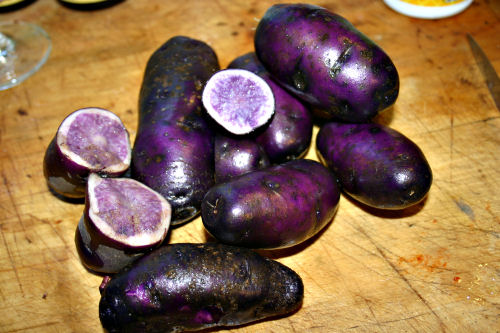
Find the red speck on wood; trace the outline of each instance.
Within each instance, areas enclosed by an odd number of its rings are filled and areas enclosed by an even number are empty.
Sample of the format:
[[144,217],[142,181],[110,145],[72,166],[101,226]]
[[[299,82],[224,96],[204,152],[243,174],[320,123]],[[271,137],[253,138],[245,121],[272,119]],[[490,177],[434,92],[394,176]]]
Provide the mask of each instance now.
[[428,255],[419,254],[409,258],[399,257],[398,262],[401,266],[402,263],[407,263],[415,267],[421,267],[430,272],[432,272],[436,269],[444,268],[447,266],[447,262],[442,262],[442,256],[440,255],[434,258]]

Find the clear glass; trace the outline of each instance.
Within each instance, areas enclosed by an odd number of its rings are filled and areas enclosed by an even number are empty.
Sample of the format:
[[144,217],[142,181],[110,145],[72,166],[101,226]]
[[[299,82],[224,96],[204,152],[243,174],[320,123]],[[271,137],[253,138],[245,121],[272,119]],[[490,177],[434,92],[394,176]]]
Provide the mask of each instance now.
[[21,83],[37,71],[46,61],[51,51],[52,45],[49,35],[39,26],[35,24],[18,21],[0,22],[0,90],[5,90]]

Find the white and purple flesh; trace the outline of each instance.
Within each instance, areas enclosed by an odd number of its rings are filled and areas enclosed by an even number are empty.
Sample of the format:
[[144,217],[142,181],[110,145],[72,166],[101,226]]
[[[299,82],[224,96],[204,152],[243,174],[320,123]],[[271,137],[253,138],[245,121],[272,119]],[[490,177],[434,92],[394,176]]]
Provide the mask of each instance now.
[[128,178],[102,178],[95,174],[90,174],[88,181],[85,211],[76,231],[75,239],[78,251],[83,264],[91,270],[104,273],[114,273],[129,263],[161,243],[165,238],[169,229],[171,218],[171,206],[163,196],[139,182]]
[[208,81],[202,95],[202,102],[209,115],[220,125],[233,134],[240,135],[248,134],[258,128],[270,121],[275,111],[275,102],[273,93],[267,82],[255,74],[249,71],[241,69],[225,69],[214,74]]
[[69,198],[84,198],[87,178],[90,173],[98,173],[103,176],[114,177],[122,175],[129,168],[131,159],[131,147],[128,132],[119,117],[110,111],[98,108],[85,108],[73,112],[63,120],[54,138],[47,149],[44,159],[44,172],[49,188],[59,195]]

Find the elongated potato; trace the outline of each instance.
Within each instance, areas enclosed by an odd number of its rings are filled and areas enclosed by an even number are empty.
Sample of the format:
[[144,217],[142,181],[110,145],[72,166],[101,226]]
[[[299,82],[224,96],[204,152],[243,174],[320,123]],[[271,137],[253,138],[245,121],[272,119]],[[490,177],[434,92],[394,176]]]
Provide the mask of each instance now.
[[243,324],[273,316],[288,314],[298,309],[302,303],[304,288],[301,278],[292,270],[276,261],[263,257],[248,249],[213,243],[203,244],[170,244],[157,249],[141,258],[104,283],[99,309],[101,323],[108,332],[170,332],[191,331],[217,326],[230,326]]
[[202,204],[202,221],[207,231],[220,241],[228,244],[263,249],[272,249],[288,247],[301,243],[316,234],[332,220],[337,209],[340,196],[340,192],[335,175],[329,170],[318,162],[307,159],[298,159],[264,169],[251,172],[221,184],[216,185],[207,192]]
[[418,203],[428,194],[432,181],[432,171],[421,149],[411,140],[397,131],[386,126],[375,124],[346,124],[333,122],[324,125],[318,133],[316,140],[317,150],[320,160],[337,174],[341,183],[343,191],[355,199],[369,206],[382,209],[402,209]]
[[214,183],[214,170],[213,163],[214,149],[213,144],[214,136],[201,102],[201,94],[205,83],[219,68],[217,57],[213,50],[205,43],[187,37],[179,36],[170,39],[151,56],[146,67],[139,98],[139,124],[132,155],[132,177],[142,182],[161,194],[172,204],[172,225],[190,220],[199,213],[203,196]]
[[329,119],[335,118],[350,122],[366,122],[382,110],[392,105],[398,96],[399,88],[399,77],[393,62],[385,52],[344,18],[321,7],[307,4],[278,4],[270,7],[260,21],[255,34],[255,48],[257,56],[267,69],[280,83],[305,101],[315,107],[316,114]]

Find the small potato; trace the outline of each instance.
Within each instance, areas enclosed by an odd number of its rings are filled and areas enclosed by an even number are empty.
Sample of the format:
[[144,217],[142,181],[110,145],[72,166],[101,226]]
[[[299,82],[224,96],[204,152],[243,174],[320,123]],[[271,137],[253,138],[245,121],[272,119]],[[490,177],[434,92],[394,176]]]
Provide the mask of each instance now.
[[227,134],[217,133],[215,137],[214,147],[215,153],[215,182],[218,183],[224,182],[242,174],[270,166],[269,158],[263,148],[256,142],[246,137],[244,137]]
[[254,134],[255,141],[263,147],[272,163],[276,164],[295,159],[301,158],[306,154],[311,142],[313,125],[312,114],[307,106],[296,97],[291,94],[272,79],[269,73],[258,59],[254,52],[250,52],[236,58],[229,64],[228,68],[239,68],[248,70],[262,77],[269,85],[273,92],[275,100],[275,114],[271,121],[260,130]]
[[205,196],[202,203],[202,221],[207,231],[218,240],[224,243],[252,248],[271,249],[289,247],[300,243],[310,238],[326,226],[333,218],[338,206],[340,194],[335,175],[329,170],[318,162],[307,159],[298,159],[264,169],[248,173],[221,184],[214,186]]
[[374,208],[387,209],[402,209],[415,204],[422,200],[429,191],[432,181],[432,173],[429,165],[424,155],[418,146],[404,135],[389,127],[377,124],[345,124],[332,122],[323,126],[318,133],[316,140],[317,150],[320,160],[335,172],[339,178],[343,191],[358,201]]

